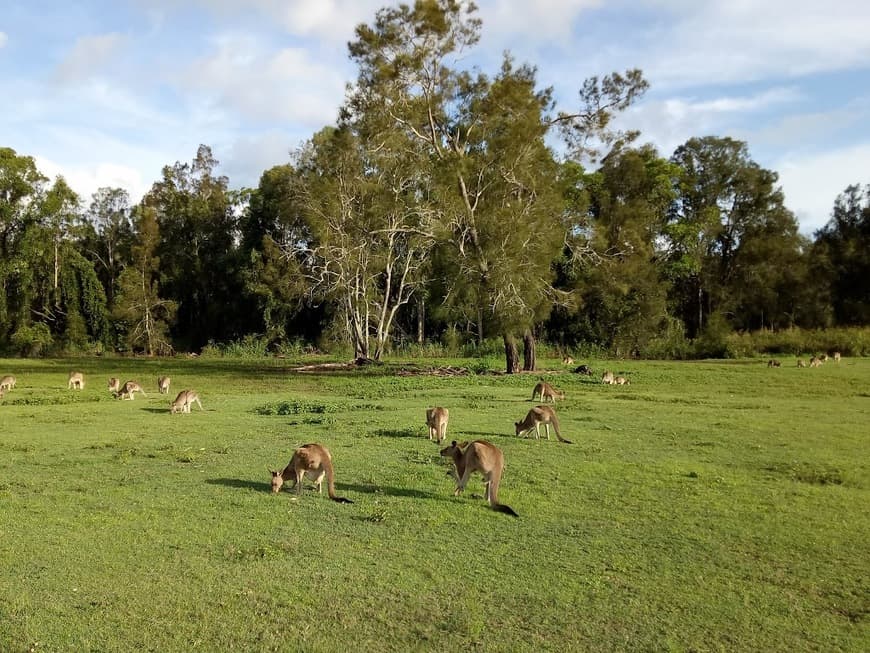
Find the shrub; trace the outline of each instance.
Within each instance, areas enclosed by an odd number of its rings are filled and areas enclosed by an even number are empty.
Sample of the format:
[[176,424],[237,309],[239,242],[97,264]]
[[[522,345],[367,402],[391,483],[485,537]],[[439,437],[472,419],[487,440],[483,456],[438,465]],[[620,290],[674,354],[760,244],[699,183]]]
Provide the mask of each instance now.
[[31,325],[22,325],[11,337],[11,341],[20,355],[28,357],[39,356],[50,348],[53,344],[53,339],[49,327],[43,323],[38,323]]

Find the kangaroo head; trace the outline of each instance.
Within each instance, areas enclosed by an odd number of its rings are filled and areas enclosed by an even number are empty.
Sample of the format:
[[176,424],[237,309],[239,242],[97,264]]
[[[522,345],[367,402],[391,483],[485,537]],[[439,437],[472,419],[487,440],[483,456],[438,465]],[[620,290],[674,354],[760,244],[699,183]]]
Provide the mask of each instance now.
[[271,483],[271,489],[272,493],[278,493],[283,485],[284,480],[280,472],[274,470],[270,470],[272,476]]

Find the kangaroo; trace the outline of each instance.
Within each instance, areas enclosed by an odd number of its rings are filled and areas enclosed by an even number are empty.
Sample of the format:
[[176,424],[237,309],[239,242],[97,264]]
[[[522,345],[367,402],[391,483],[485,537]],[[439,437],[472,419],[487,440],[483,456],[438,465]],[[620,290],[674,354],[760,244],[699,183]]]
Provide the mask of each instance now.
[[0,378],[0,390],[8,391],[15,388],[16,382],[16,377],[12,375],[7,375]]
[[68,389],[76,389],[83,390],[85,381],[84,380],[84,374],[80,372],[73,372],[75,371],[69,373],[68,385]]
[[457,441],[452,441],[451,445],[441,450],[440,455],[451,458],[454,463],[457,485],[453,496],[459,496],[465,487],[471,474],[476,471],[480,472],[484,478],[485,488],[485,498],[494,510],[517,517],[519,516],[513,509],[506,505],[498,503],[498,491],[501,478],[504,468],[504,457],[501,450],[487,441],[478,440],[467,444],[457,445]]
[[147,397],[147,395],[140,385],[134,381],[127,381],[121,388],[121,389],[117,396],[121,399],[126,400],[134,400],[134,393],[138,392]]
[[442,407],[435,407],[426,409],[426,421],[429,432],[429,440],[435,439],[440,444],[446,437],[449,415],[449,410]]
[[204,410],[196,391],[192,390],[182,390],[177,396],[170,406],[170,414],[181,413],[190,413],[192,404],[195,403],[199,406],[201,410]]
[[630,385],[630,380],[622,376],[616,376],[613,382],[617,385]]
[[108,381],[108,390],[116,396],[120,394],[120,379],[116,377],[111,377]]
[[781,367],[781,363],[780,362],[773,359],[770,359],[767,364],[768,368],[775,367]]
[[171,380],[170,376],[160,376],[157,381],[158,388],[159,394],[168,394]]
[[562,361],[563,365],[573,365],[574,363],[574,359],[569,356],[565,356]]
[[582,374],[588,376],[594,375],[591,369],[588,365],[583,364],[574,369],[574,373]]
[[822,363],[821,359],[815,356],[813,356],[810,360],[809,367],[811,368],[820,367]]
[[569,440],[562,438],[557,417],[553,408],[545,405],[539,405],[529,410],[525,418],[520,422],[515,422],[516,435],[518,436],[529,431],[534,427],[537,439],[539,439],[539,428],[541,424],[545,424],[547,439],[550,440],[549,429],[551,423],[559,441],[568,444],[573,444]]
[[797,367],[800,368],[806,368],[807,366],[806,362],[804,360],[800,359],[798,359],[797,362]]
[[841,359],[841,354],[839,351],[835,351],[832,356],[834,361],[835,362],[839,364],[839,363]]
[[334,471],[330,453],[326,447],[317,443],[309,443],[296,449],[290,461],[283,471],[271,471],[272,477],[272,492],[277,494],[281,489],[285,481],[292,481],[298,496],[302,494],[302,482],[306,476],[317,484],[318,492],[322,494],[322,482],[325,475],[327,482],[328,495],[331,500],[341,503],[354,503],[350,500],[336,495],[334,485]]
[[820,359],[822,363],[827,362],[828,359],[828,355],[826,354],[821,354]]
[[602,376],[602,383],[611,385],[615,383],[615,377],[612,371],[605,371]]
[[536,396],[539,396],[539,401],[543,402],[549,400],[555,403],[557,396],[560,400],[565,398],[564,392],[555,390],[551,385],[543,381],[537,383],[533,390],[531,399],[535,400]]

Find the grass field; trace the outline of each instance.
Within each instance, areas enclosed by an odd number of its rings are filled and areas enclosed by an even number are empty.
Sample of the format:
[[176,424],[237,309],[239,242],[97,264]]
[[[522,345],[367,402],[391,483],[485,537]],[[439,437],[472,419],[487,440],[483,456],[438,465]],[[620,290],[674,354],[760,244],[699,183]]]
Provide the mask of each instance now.
[[[400,362],[353,372],[289,373],[294,361],[84,359],[0,361],[0,374],[15,373],[19,383],[0,403],[0,651],[616,651],[870,651],[870,359],[847,359],[815,369],[797,369],[792,358],[771,370],[761,361],[611,362],[606,365],[632,379],[629,387],[604,386],[597,382],[606,363],[592,360],[595,379],[559,371],[544,377],[568,396],[557,405],[563,433],[574,445],[514,437],[514,425],[533,404],[530,390],[542,375],[396,376]],[[448,439],[487,439],[503,449],[507,464],[499,499],[521,514],[519,520],[488,509],[479,477],[456,499],[447,464],[426,436],[424,409],[435,404],[450,408]],[[269,470],[283,467],[296,446],[316,440],[332,450],[339,493],[355,501],[343,506],[313,492],[269,494]],[[149,397],[114,401],[105,388],[109,375],[140,381]],[[185,387],[198,389],[206,410],[170,416],[169,400]],[[84,370],[89,384],[80,392],[65,389],[70,369]],[[172,375],[170,396],[156,394],[156,377]]]

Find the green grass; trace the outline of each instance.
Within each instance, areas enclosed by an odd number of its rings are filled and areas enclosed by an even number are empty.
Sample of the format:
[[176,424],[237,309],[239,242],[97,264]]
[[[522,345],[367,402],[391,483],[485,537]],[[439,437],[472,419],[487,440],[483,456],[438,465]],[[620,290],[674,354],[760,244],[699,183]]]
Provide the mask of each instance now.
[[[563,432],[575,445],[515,438],[513,423],[527,412],[537,375],[452,377],[396,376],[397,363],[352,373],[290,374],[291,361],[98,359],[0,360],[0,374],[15,373],[19,384],[0,404],[0,651],[424,651],[577,651],[650,650],[687,651],[867,651],[870,643],[870,359],[849,359],[817,369],[798,369],[785,357],[782,368],[768,369],[765,361],[609,362],[608,367],[632,379],[629,387],[603,386],[594,379],[561,372],[545,378],[568,395],[557,407]],[[433,404],[450,408],[449,439],[488,439],[505,451],[507,466],[499,498],[522,515],[518,520],[487,509],[479,476],[458,499],[437,446],[427,440],[424,411]],[[316,440],[331,448],[339,492],[356,503],[342,506],[314,493],[269,495],[269,470],[286,465],[295,446]],[[109,375],[138,380],[150,395],[131,401],[113,401],[104,387]],[[170,416],[169,400],[188,386],[198,390],[206,410]],[[69,369],[83,369],[89,383],[81,393],[65,389]],[[159,374],[173,376],[169,398],[155,392]]]

